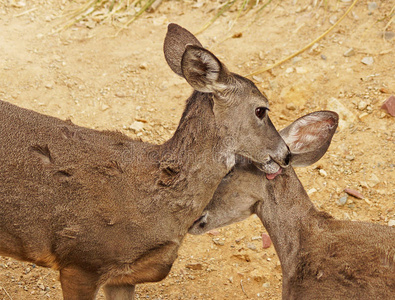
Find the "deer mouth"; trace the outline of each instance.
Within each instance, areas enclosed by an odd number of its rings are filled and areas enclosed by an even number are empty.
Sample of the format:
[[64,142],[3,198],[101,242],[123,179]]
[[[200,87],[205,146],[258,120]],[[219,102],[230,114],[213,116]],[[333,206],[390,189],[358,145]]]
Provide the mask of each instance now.
[[280,167],[277,172],[268,174],[267,172],[266,174],[266,178],[269,180],[273,180],[276,176],[281,174],[282,172],[282,168]]
[[261,164],[257,165],[258,169],[265,173],[265,177],[269,180],[272,180],[282,173],[282,167],[272,160],[269,161],[269,162],[265,164]]

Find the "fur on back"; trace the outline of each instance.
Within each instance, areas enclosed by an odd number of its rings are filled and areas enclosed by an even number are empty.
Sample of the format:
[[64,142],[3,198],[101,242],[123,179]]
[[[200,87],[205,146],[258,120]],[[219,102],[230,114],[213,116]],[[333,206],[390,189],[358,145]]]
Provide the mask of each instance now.
[[311,224],[303,224],[300,233],[300,250],[298,254],[296,273],[291,279],[292,294],[283,299],[395,299],[395,239],[395,228],[362,222],[345,222],[328,217],[327,213],[316,212],[317,216]]

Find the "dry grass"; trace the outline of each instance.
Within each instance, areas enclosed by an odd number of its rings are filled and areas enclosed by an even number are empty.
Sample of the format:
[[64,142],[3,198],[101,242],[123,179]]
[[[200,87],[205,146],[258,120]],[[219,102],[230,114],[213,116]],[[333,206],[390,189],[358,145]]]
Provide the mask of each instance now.
[[[70,12],[62,16],[62,22],[58,27],[58,31],[67,29],[77,24],[84,25],[89,28],[102,23],[109,23],[119,28],[118,33],[129,26],[144,13],[155,11],[163,0],[89,0],[87,1],[81,1],[76,8],[70,9]],[[187,3],[196,8],[203,7],[209,2],[214,5],[214,9],[210,9],[210,13],[214,16],[200,28],[196,34],[199,34],[208,28],[219,18],[228,12],[236,12],[236,15],[229,29],[229,32],[237,22],[239,18],[247,14],[248,12],[253,11],[255,15],[254,21],[259,17],[264,9],[272,2],[277,2],[272,0],[261,1],[259,0],[216,0],[206,1],[201,0],[197,1],[191,1]],[[279,4],[281,0],[276,0]]]
[[[162,0],[90,0],[86,1],[80,0],[76,8],[70,10],[70,12],[62,16],[63,23],[59,26],[57,31],[61,31],[76,25],[92,28],[98,24],[109,23],[118,28],[116,35],[124,29],[131,25],[134,21],[147,12],[154,12],[161,5]],[[217,45],[235,36],[235,32],[232,31],[239,19],[245,17],[244,28],[238,29],[237,34],[241,34],[245,31],[258,20],[263,17],[263,12],[269,13],[279,5],[284,5],[282,0],[213,0],[209,1],[199,0],[192,0],[185,3],[193,8],[208,10],[212,15],[195,34],[200,34],[214,24],[216,20],[228,14],[233,18],[229,25],[223,38],[216,42]],[[324,19],[329,18],[332,13],[339,10],[345,10],[343,16],[339,19],[323,33],[305,46],[270,66],[257,70],[246,76],[252,76],[262,73],[282,64],[308,49],[323,38],[337,26],[356,4],[359,0],[354,0],[349,4],[347,9],[344,8],[346,4],[336,0],[306,0],[298,3],[301,7],[302,11],[308,6],[314,9],[324,9]],[[384,33],[395,20],[395,5],[387,16],[379,21],[386,22],[384,29]]]
[[251,77],[262,73],[272,69],[295,57],[308,49],[325,37],[330,32],[347,16],[358,1],[359,0],[354,0],[353,2],[341,17],[328,29],[322,34],[306,45],[292,54],[270,66],[259,69],[245,76],[250,77]]

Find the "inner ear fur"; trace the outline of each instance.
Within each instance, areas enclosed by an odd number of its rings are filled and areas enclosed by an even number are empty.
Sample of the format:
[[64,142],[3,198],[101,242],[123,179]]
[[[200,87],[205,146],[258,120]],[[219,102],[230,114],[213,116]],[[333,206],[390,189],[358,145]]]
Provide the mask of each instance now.
[[304,116],[298,119],[284,129],[280,131],[280,134],[292,152],[292,159],[291,164],[294,166],[307,166],[312,164],[319,160],[325,153],[329,147],[333,136],[336,130],[338,123],[338,116],[335,112],[329,111],[319,111]]
[[230,74],[229,72],[216,56],[209,51],[201,47],[194,45],[188,45],[182,57],[181,66],[182,72],[184,77],[195,90],[206,93],[216,93],[221,92],[227,88],[227,78]]

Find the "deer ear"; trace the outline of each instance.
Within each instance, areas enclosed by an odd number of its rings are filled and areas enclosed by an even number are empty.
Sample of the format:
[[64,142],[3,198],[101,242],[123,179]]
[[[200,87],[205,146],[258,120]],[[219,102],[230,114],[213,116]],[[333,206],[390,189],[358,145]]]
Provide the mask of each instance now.
[[164,52],[165,58],[168,64],[173,71],[178,75],[183,77],[181,66],[181,61],[187,45],[194,45],[202,47],[201,43],[197,40],[195,36],[187,30],[180,26],[172,23],[168,25],[168,30],[165,38],[164,45]]
[[220,62],[216,56],[209,51],[198,46],[188,45],[183,55],[181,65],[182,70],[184,77],[193,88],[198,91],[208,93],[217,93],[223,91],[227,86],[227,80],[229,77],[229,72],[224,65]]
[[297,167],[308,166],[318,161],[325,153],[329,147],[333,136],[338,125],[338,117],[337,113],[330,111],[320,111],[311,113],[300,118],[284,129],[280,131],[280,134],[288,146],[292,154],[291,165]]

